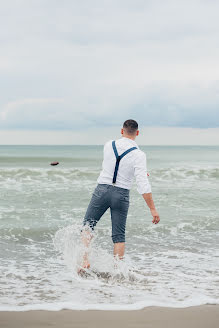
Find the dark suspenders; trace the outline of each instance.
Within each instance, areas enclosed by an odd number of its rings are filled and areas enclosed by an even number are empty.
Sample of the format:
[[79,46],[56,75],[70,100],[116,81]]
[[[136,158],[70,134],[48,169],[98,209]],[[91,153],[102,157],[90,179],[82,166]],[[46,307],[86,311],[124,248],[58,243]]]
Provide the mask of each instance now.
[[115,169],[114,172],[113,181],[112,181],[114,185],[116,182],[116,181],[119,165],[121,159],[126,155],[133,150],[137,149],[137,147],[133,147],[127,150],[120,155],[119,156],[116,148],[115,141],[112,141],[112,145],[116,159]]

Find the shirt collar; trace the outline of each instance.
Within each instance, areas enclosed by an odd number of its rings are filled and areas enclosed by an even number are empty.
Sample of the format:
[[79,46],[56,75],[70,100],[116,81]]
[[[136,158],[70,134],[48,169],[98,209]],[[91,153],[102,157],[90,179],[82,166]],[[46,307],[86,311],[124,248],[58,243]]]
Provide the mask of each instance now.
[[122,136],[121,139],[126,141],[126,142],[130,143],[134,146],[138,148],[138,146],[136,142],[134,142],[136,141],[129,138]]

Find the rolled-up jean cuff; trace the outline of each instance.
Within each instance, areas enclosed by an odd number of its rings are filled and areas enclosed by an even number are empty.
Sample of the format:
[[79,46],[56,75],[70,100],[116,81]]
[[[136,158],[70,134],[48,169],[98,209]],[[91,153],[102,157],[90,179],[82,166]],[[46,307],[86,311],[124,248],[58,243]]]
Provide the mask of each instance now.
[[94,227],[92,219],[90,221],[86,219],[84,219],[81,229],[81,232],[85,230],[87,230],[91,232],[95,231],[94,230]]
[[113,243],[121,243],[125,242],[125,236],[123,234],[119,234],[119,235],[112,236]]

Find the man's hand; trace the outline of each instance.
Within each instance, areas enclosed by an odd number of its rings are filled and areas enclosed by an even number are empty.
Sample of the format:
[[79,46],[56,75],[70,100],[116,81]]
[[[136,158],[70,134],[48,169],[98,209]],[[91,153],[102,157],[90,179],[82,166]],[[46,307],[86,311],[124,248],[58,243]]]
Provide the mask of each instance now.
[[150,209],[151,211],[151,213],[153,217],[152,223],[157,224],[160,220],[160,218],[158,212],[157,213],[156,209]]

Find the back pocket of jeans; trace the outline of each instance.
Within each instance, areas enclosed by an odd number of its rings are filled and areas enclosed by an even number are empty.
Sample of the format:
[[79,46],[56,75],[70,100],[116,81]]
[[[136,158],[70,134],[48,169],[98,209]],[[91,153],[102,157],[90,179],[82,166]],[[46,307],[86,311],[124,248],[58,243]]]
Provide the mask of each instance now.
[[95,189],[94,194],[99,197],[103,195],[107,192],[107,186],[103,185],[97,185],[97,187]]
[[118,190],[119,198],[121,201],[127,201],[128,203],[129,199],[129,194],[125,192]]

